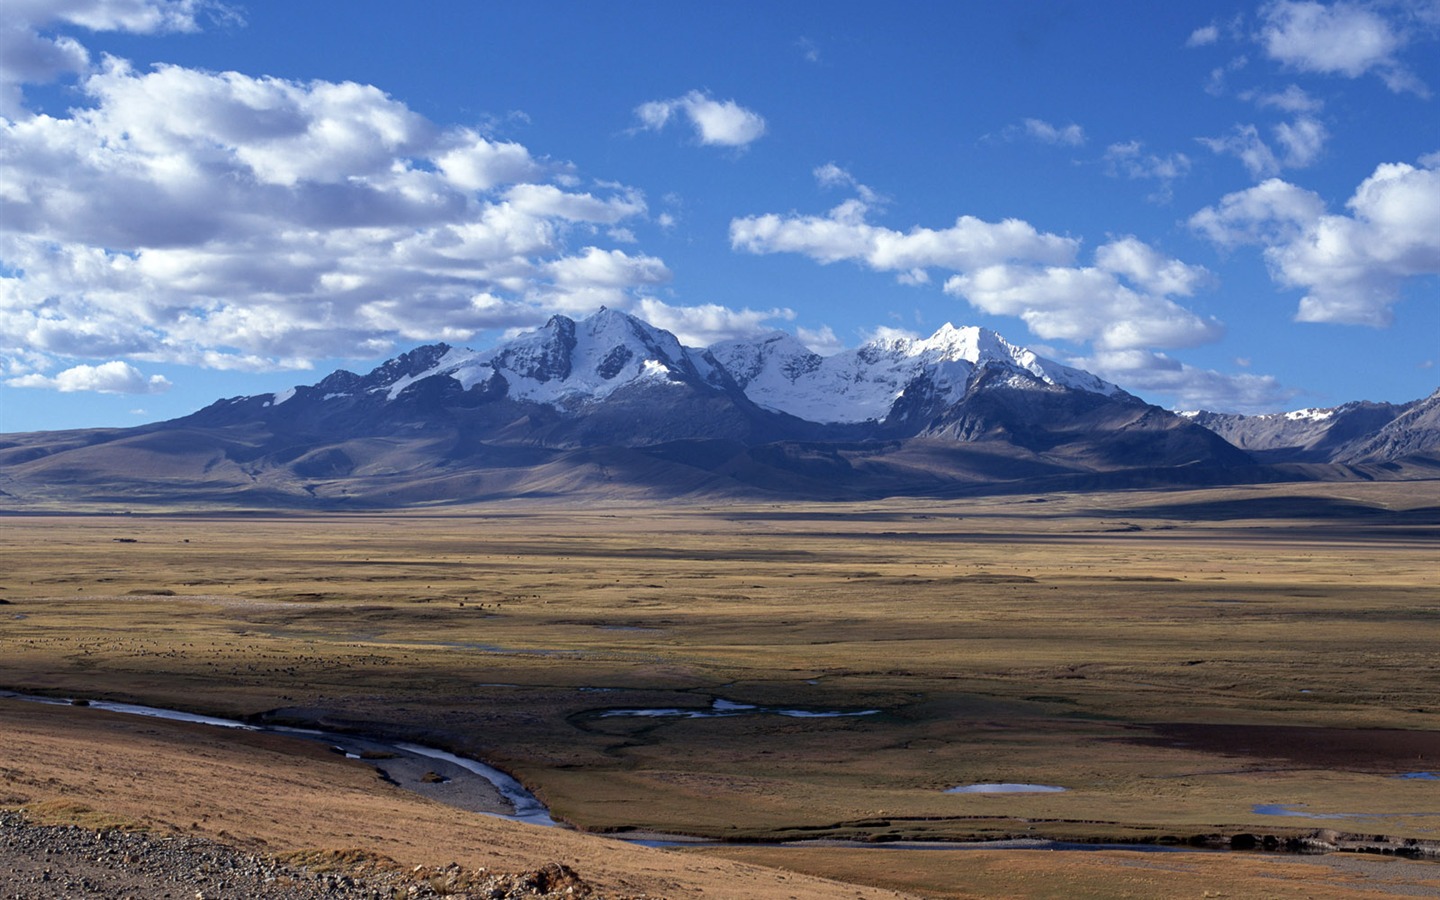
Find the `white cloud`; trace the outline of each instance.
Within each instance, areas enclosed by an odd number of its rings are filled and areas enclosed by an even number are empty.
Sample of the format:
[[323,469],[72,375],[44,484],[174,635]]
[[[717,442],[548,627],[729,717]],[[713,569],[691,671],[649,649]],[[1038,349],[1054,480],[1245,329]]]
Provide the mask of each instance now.
[[66,0],[60,3],[43,0],[8,0],[0,27],[0,115],[15,118],[29,117],[22,100],[22,85],[48,83],[62,76],[84,72],[90,66],[90,53],[73,36],[44,34],[56,26],[78,26],[92,31],[141,33],[186,32],[198,30],[197,16],[203,11],[220,18],[235,18],[235,14],[219,3],[208,0]]
[[559,219],[577,222],[611,224],[645,213],[645,202],[637,192],[629,191],[617,196],[599,198],[589,193],[567,192],[553,185],[525,183],[513,186],[504,195],[509,206],[527,217]]
[[468,191],[488,191],[498,185],[535,180],[545,176],[544,168],[532,159],[527,149],[521,145],[509,142],[493,142],[470,130],[463,130],[452,136],[456,145],[436,156],[435,164],[457,188]]
[[1214,153],[1234,156],[1240,160],[1253,177],[1258,178],[1270,176],[1279,172],[1281,165],[1280,160],[1260,136],[1257,128],[1253,125],[1236,125],[1229,136],[1217,138],[1198,138],[1200,142]]
[[1220,36],[1219,27],[1215,23],[1195,29],[1187,39],[1186,46],[1193,47],[1206,46],[1217,42]]
[[895,271],[912,275],[912,270],[933,267],[969,269],[1011,260],[1064,263],[1072,259],[1079,243],[1073,239],[1040,232],[1026,222],[1014,219],[993,223],[970,216],[959,216],[953,226],[939,230],[917,226],[904,233],[863,221],[868,207],[862,201],[850,200],[834,208],[827,217],[771,214],[733,219],[729,230],[732,248],[752,253],[799,253],[823,264],[846,260],[859,262],[877,271]]
[[1018,316],[1037,337],[1090,343],[1104,350],[1190,346],[1217,341],[1223,334],[1223,326],[1212,318],[1202,318],[1169,298],[1188,295],[1210,277],[1204,269],[1168,259],[1131,236],[1098,247],[1094,266],[1033,266],[1010,264],[993,265],[951,276],[944,285],[945,292],[965,299],[974,307],[990,314]]
[[853,175],[833,161],[814,168],[812,173],[820,185],[825,187],[840,186],[852,186],[857,183]]
[[1071,363],[1137,392],[1166,395],[1175,409],[1257,413],[1274,412],[1299,392],[1282,384],[1273,376],[1244,373],[1228,374],[1185,364],[1164,354],[1143,350],[1101,351],[1087,358],[1071,359]]
[[841,187],[853,190],[861,202],[872,208],[885,203],[887,199],[868,186],[860,182],[847,170],[832,161],[814,169],[813,174],[820,186],[827,188]]
[[1319,159],[1330,133],[1324,124],[1312,116],[1302,114],[1290,122],[1283,122],[1273,127],[1274,138],[1282,152],[1278,153],[1261,137],[1256,126],[1248,124],[1235,126],[1229,135],[1218,138],[1199,138],[1202,144],[1217,154],[1234,156],[1240,160],[1255,179],[1276,176],[1283,168],[1304,168],[1313,164]]
[[1191,296],[1211,279],[1210,273],[1202,267],[1190,265],[1165,256],[1133,236],[1127,236],[1098,247],[1095,254],[1096,265],[1101,269],[1124,277],[1147,292],[1157,295]]
[[1314,113],[1323,108],[1324,103],[1297,86],[1292,84],[1283,91],[1264,94],[1259,93],[1242,95],[1242,99],[1252,100],[1262,108],[1273,108],[1292,113]]
[[1276,140],[1284,149],[1284,163],[1287,167],[1302,168],[1310,166],[1319,158],[1329,134],[1325,126],[1316,119],[1308,116],[1301,116],[1291,122],[1278,124],[1274,130]]
[[1392,308],[1406,283],[1415,278],[1440,276],[1440,170],[1433,164],[1419,168],[1402,162],[1379,165],[1347,202],[1351,215],[1326,214],[1324,202],[1316,195],[1277,179],[1223,198],[1219,206],[1203,209],[1189,223],[1216,243],[1227,246],[1249,243],[1262,245],[1273,279],[1284,286],[1306,290],[1295,317],[1301,321],[1387,326],[1392,320]]
[[1079,125],[1073,123],[1063,126],[1056,126],[1044,120],[1028,118],[1022,121],[1023,133],[1032,138],[1048,144],[1071,146],[1082,146],[1086,140],[1083,128]]
[[1111,144],[1107,149],[1104,157],[1110,177],[1125,177],[1132,180],[1149,180],[1157,182],[1157,189],[1146,199],[1162,203],[1169,202],[1173,195],[1173,183],[1189,174],[1192,164],[1190,159],[1185,153],[1176,153],[1164,156],[1144,152],[1141,142],[1133,141]]
[[606,251],[593,246],[584,248],[581,255],[562,258],[550,263],[546,268],[554,283],[561,288],[601,287],[621,290],[638,285],[655,285],[670,281],[671,273],[659,258],[648,256],[631,256],[620,250]]
[[53,389],[62,392],[94,392],[110,394],[157,394],[167,390],[172,386],[167,379],[159,375],[147,377],[127,362],[115,360],[95,366],[82,364],[62,371],[52,378],[36,373],[9,379],[5,383],[14,387]]
[[739,105],[734,100],[718,101],[699,91],[692,91],[681,97],[643,103],[634,110],[645,130],[661,130],[678,114],[688,118],[701,144],[735,147],[743,147],[760,138],[766,132],[766,122],[762,116]]
[[12,14],[18,14],[21,20],[36,25],[65,22],[93,31],[117,31],[144,34],[167,32],[192,32],[198,30],[197,15],[203,11],[219,16],[234,16],[223,4],[204,0],[65,0],[59,3],[42,0],[14,0],[6,5]]
[[1230,74],[1246,67],[1250,60],[1243,54],[1232,59],[1223,66],[1212,68],[1204,88],[1207,93],[1213,96],[1221,96],[1227,91],[1227,79]]
[[1216,244],[1226,247],[1249,243],[1276,243],[1296,239],[1301,231],[1319,218],[1325,210],[1324,202],[1315,194],[1278,179],[1270,179],[1252,188],[1226,195],[1217,207],[1207,207],[1191,217],[1188,224]]
[[[1038,231],[1027,222],[1013,219],[995,223],[963,215],[948,229],[913,228],[905,233],[866,222],[869,207],[862,199],[850,199],[821,216],[767,214],[734,219],[729,230],[733,249],[753,253],[800,253],[824,265],[848,259],[878,272],[896,272],[903,284],[920,285],[929,282],[928,268],[952,271],[943,290],[990,314],[1018,316],[1036,336],[1087,342],[1109,349],[1147,346],[1180,347],[1215,341],[1224,333],[1220,322],[1191,313],[1170,298],[1190,295],[1210,278],[1208,271],[1166,257],[1131,236],[1115,240],[1097,249],[1093,267],[1074,266],[1079,240]],[[831,183],[842,183],[839,167],[821,167],[816,176]]]
[[897,327],[880,325],[861,333],[862,342],[868,343],[872,342],[884,344],[913,341],[920,338],[919,333],[913,330]]
[[[646,217],[644,196],[625,186],[596,185],[585,191],[565,165],[538,161],[520,144],[490,140],[469,129],[442,129],[371,85],[297,82],[163,66],[142,73],[120,60],[109,60],[75,85],[86,102],[68,115],[0,118],[0,367],[19,377],[46,371],[65,358],[170,362],[224,369],[300,368],[321,357],[373,357],[389,350],[396,339],[465,341],[481,329],[537,324],[554,311],[587,312],[604,301],[622,305],[669,274],[659,259],[586,247],[577,254],[568,248],[577,235],[588,243]],[[190,9],[198,4],[76,3],[73,9]]]
[[1271,58],[1297,70],[1356,78],[1371,72],[1378,74],[1392,91],[1409,91],[1424,95],[1428,93],[1426,86],[1401,64],[1397,55],[1410,38],[1402,22],[1386,17],[1391,9],[1377,3],[1337,2],[1328,5],[1310,0],[1277,0],[1264,7],[1259,40]]
[[685,346],[704,347],[724,341],[753,337],[772,331],[775,326],[766,324],[774,319],[791,320],[796,314],[788,308],[773,308],[769,310],[734,309],[714,304],[705,304],[697,306],[672,306],[654,298],[644,297],[635,304],[634,311],[647,322],[673,333]]
[[825,356],[833,355],[846,348],[844,344],[829,325],[824,325],[817,329],[810,329],[799,326],[796,330],[796,335],[800,342],[816,353]]

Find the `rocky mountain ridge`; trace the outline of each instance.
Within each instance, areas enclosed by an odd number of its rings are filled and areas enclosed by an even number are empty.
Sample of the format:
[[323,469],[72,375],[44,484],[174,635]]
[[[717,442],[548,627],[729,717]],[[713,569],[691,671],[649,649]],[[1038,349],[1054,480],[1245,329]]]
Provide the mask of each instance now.
[[1203,411],[1183,412],[1179,415],[1212,431],[1262,461],[1352,463],[1389,461],[1440,449],[1440,388],[1428,397],[1402,404],[1357,401],[1330,408],[1310,408],[1274,414],[1248,415]]

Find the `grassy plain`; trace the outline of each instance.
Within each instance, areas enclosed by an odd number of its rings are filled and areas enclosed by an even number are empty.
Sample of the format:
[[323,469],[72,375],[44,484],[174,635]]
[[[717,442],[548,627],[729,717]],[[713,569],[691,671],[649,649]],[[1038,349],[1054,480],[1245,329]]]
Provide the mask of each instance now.
[[[1331,828],[1440,840],[1440,782],[1394,777],[1440,766],[1440,594],[1436,576],[1440,483],[1407,483],[877,502],[861,505],[567,508],[512,505],[375,515],[212,515],[14,516],[0,522],[0,688],[117,699],[230,715],[258,715],[409,736],[487,759],[515,773],[567,820],[586,830],[646,829],[730,838],[972,838],[1018,836],[1120,840]],[[646,707],[707,708],[717,698],[772,708],[879,713],[830,719],[756,715],[710,718],[603,716],[606,711]],[[1057,794],[944,794],[946,787],[975,782],[1029,782],[1067,787]],[[1256,804],[1285,804],[1307,818],[1257,814]]]

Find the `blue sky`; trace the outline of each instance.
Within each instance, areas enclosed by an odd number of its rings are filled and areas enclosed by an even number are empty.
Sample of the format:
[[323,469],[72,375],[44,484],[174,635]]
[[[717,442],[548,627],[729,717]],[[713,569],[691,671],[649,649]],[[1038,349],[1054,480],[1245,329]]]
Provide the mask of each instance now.
[[1083,367],[1167,408],[1273,411],[1362,399],[1404,401],[1430,394],[1440,375],[1440,0],[939,3],[206,2],[202,0],[6,0],[0,25],[0,432],[135,424],[183,415],[219,398],[311,383],[338,366],[363,371],[394,354],[433,340],[479,348],[558,313],[579,317],[604,305],[629,310],[697,345],[784,328],[824,353],[896,335],[927,335],[944,323],[984,325],[1049,357]]

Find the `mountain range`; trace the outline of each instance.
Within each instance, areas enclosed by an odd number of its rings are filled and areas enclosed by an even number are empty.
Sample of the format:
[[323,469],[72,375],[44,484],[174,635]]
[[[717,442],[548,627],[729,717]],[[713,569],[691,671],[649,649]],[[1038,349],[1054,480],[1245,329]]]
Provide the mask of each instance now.
[[0,503],[12,507],[76,504],[137,504],[371,508],[523,497],[600,498],[755,496],[837,499],[991,491],[1433,476],[1440,461],[1440,394],[1404,405],[1364,403],[1268,416],[1167,412],[1087,372],[1043,358],[983,328],[945,326],[928,338],[879,340],[824,358],[784,332],[699,349],[683,346],[674,335],[621,311],[604,309],[579,321],[562,316],[483,352],[436,344],[406,352],[363,375],[342,370],[287,391],[225,399],[179,419],[126,429],[93,429],[0,436]]

